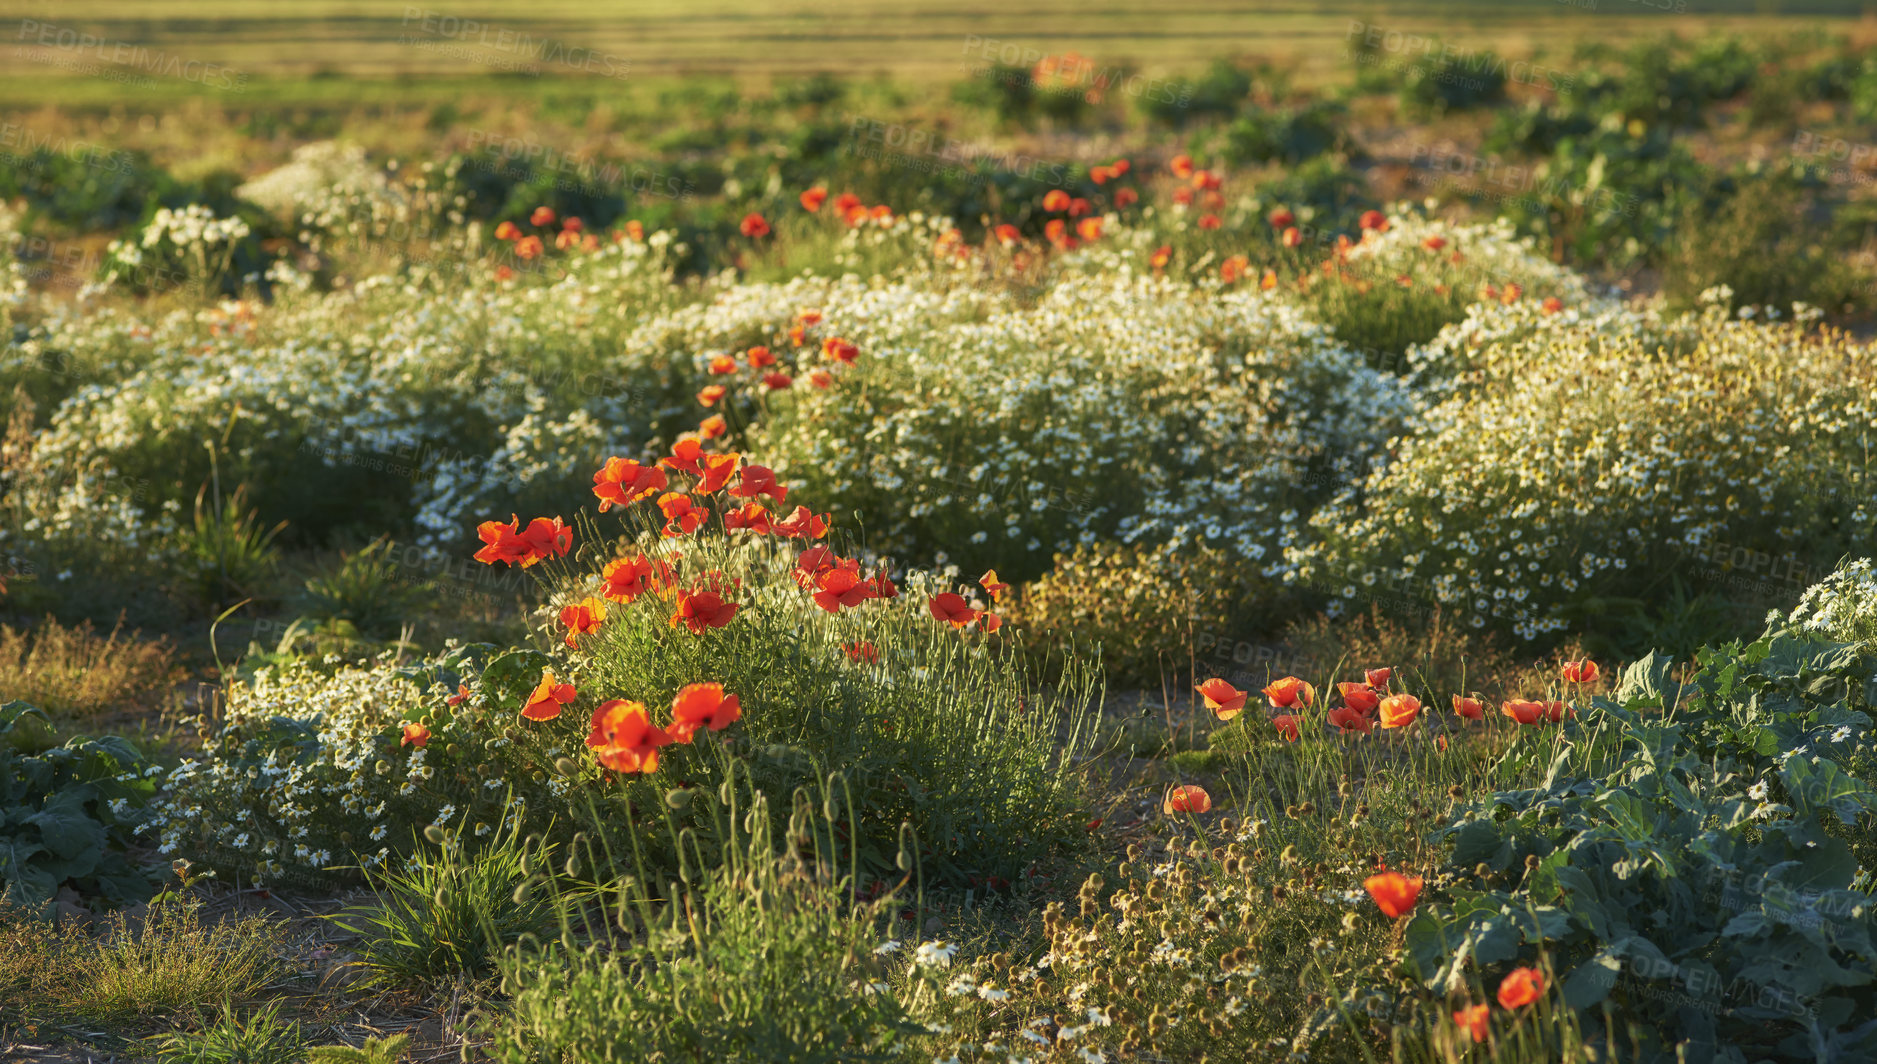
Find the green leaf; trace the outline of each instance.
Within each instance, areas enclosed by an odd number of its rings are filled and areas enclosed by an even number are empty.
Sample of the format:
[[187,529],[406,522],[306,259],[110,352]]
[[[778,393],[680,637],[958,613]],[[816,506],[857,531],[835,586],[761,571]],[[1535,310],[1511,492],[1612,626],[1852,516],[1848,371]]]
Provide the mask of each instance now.
[[1601,1003],[1609,995],[1621,972],[1621,960],[1606,949],[1576,966],[1563,980],[1562,989],[1566,1002],[1574,1008],[1585,1009]]
[[1646,655],[1629,665],[1624,671],[1618,685],[1616,700],[1627,707],[1644,706],[1659,707],[1671,705],[1679,694],[1679,687],[1669,679],[1674,659],[1655,650]]
[[546,655],[532,649],[517,649],[495,658],[484,670],[481,677],[484,691],[489,700],[499,708],[519,712],[525,698],[540,682],[542,671],[553,663]]
[[30,715],[36,717],[42,722],[49,723],[49,718],[44,711],[24,701],[15,700],[0,704],[0,735],[8,734],[20,720]]
[[86,803],[96,795],[90,786],[78,786],[59,792],[38,812],[23,818],[20,823],[37,827],[46,851],[59,858],[70,860],[102,849],[106,841],[106,830],[86,809]]

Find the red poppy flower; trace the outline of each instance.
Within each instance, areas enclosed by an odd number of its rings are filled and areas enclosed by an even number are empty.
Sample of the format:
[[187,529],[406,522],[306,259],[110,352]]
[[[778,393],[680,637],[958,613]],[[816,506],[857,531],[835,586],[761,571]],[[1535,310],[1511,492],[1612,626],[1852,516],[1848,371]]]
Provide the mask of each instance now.
[[1198,221],[1198,225],[1201,230],[1216,230],[1221,227],[1222,222],[1218,215],[1211,213],[1202,214]]
[[1371,733],[1373,722],[1365,713],[1348,705],[1328,711],[1328,722],[1344,733],[1352,732]]
[[1161,246],[1154,251],[1150,258],[1150,265],[1157,270],[1164,268],[1170,260],[1172,250],[1170,246]]
[[697,494],[708,495],[723,489],[740,468],[741,454],[733,453],[706,455],[700,458],[700,480],[694,489]]
[[792,573],[794,580],[800,588],[806,591],[815,588],[822,573],[845,565],[858,572],[858,562],[840,558],[826,545],[816,545],[804,549],[797,557]]
[[691,744],[695,731],[706,727],[712,732],[721,731],[741,717],[738,695],[725,695],[722,685],[717,683],[699,683],[685,686],[675,696],[672,709],[673,723],[668,730],[674,742]]
[[799,201],[804,209],[812,213],[818,212],[828,198],[828,190],[824,187],[817,186],[803,191],[799,197]]
[[739,225],[740,232],[745,236],[753,239],[763,237],[769,234],[771,230],[765,218],[760,213],[752,212],[743,217]]
[[1392,676],[1392,668],[1381,668],[1365,670],[1365,680],[1368,685],[1378,690],[1385,690],[1388,686]]
[[820,539],[826,536],[829,528],[828,515],[815,515],[805,506],[798,505],[795,511],[787,517],[772,522],[776,533],[787,538],[799,538]]
[[511,279],[515,276],[515,272],[509,267],[505,265],[499,265],[495,271],[495,278],[499,281],[507,281]]
[[860,577],[857,571],[844,568],[834,568],[817,575],[817,590],[812,597],[817,605],[831,613],[838,613],[842,607],[856,607],[877,596],[873,582]]
[[1563,303],[1558,297],[1552,296],[1546,298],[1541,305],[1542,312],[1547,315],[1552,315],[1560,312],[1563,308]]
[[643,466],[635,460],[611,456],[594,476],[594,493],[600,500],[598,510],[605,512],[615,505],[623,506],[651,496],[670,486],[667,474],[654,466]]
[[678,492],[668,492],[658,498],[657,505],[667,520],[662,532],[667,537],[686,535],[696,531],[710,515],[708,509],[695,503],[690,495]]
[[518,257],[526,261],[540,256],[544,251],[545,246],[538,236],[530,235],[520,238],[515,244],[515,251]]
[[980,613],[979,621],[980,631],[986,634],[994,633],[1000,629],[1003,622],[1001,617],[988,611]]
[[1360,216],[1359,223],[1361,229],[1365,230],[1385,231],[1389,225],[1385,216],[1379,210],[1370,210],[1365,212]]
[[1545,708],[1542,703],[1524,700],[1510,700],[1502,702],[1502,714],[1517,721],[1521,725],[1536,726],[1544,716]]
[[727,421],[720,413],[706,418],[700,423],[698,431],[703,438],[710,439],[720,438],[727,433]]
[[861,201],[858,196],[850,192],[843,192],[834,199],[833,204],[835,211],[843,213],[861,206]]
[[788,373],[778,371],[767,374],[762,378],[765,386],[771,390],[783,390],[792,386],[792,378]]
[[1483,720],[1483,704],[1477,699],[1453,695],[1452,700],[1452,707],[1455,714],[1463,718],[1473,720]]
[[977,619],[980,611],[973,609],[961,595],[953,592],[946,592],[935,596],[929,600],[928,609],[937,620],[950,624],[956,628],[962,629]]
[[747,502],[741,508],[724,511],[724,525],[727,530],[745,529],[760,534],[772,533],[771,516],[768,510],[759,503]]
[[735,359],[728,355],[719,355],[712,358],[708,367],[708,372],[713,375],[726,375],[736,372],[738,365]]
[[1196,170],[1191,178],[1192,186],[1196,189],[1206,191],[1216,191],[1222,186],[1221,176],[1209,170]]
[[1120,188],[1114,194],[1113,201],[1116,209],[1124,209],[1138,202],[1140,196],[1133,188]]
[[1101,238],[1103,225],[1103,219],[1099,217],[1089,217],[1081,220],[1077,227],[1077,231],[1082,240],[1091,242]]
[[1071,218],[1079,218],[1090,213],[1093,209],[1090,201],[1082,197],[1076,197],[1070,200],[1067,212]]
[[995,570],[991,569],[980,577],[979,583],[991,596],[993,600],[1000,598],[1003,591],[1007,590],[1011,585],[1000,580]]
[[644,241],[644,230],[643,223],[637,220],[627,220],[624,231],[627,237],[635,241]]
[[726,601],[719,592],[708,590],[682,590],[678,592],[677,610],[670,619],[670,625],[674,627],[682,624],[694,634],[700,634],[707,629],[724,627],[732,620],[739,607],[737,603]]
[[552,208],[545,206],[539,206],[531,213],[530,222],[537,227],[545,227],[553,224],[557,217],[556,213]]
[[1308,683],[1294,676],[1288,676],[1271,683],[1261,692],[1266,695],[1273,707],[1281,709],[1313,705],[1314,687]]
[[1345,705],[1359,713],[1366,714],[1371,712],[1379,705],[1380,697],[1376,691],[1365,684],[1347,682],[1336,685]]
[[564,219],[561,224],[564,231],[579,232],[584,228],[583,220],[576,216],[571,216]]
[[1248,698],[1248,692],[1240,691],[1223,678],[1211,678],[1196,686],[1195,690],[1202,695],[1205,705],[1219,720],[1231,720],[1242,711]]
[[891,206],[882,204],[873,206],[867,214],[871,219],[877,222],[883,227],[890,225],[895,217]]
[[739,485],[729,488],[728,494],[734,497],[748,499],[766,495],[779,503],[786,501],[787,488],[776,481],[774,470],[765,466],[752,464],[743,467],[740,471]]
[[767,346],[760,345],[749,348],[746,354],[747,363],[753,369],[762,369],[776,364],[777,360]]
[[826,389],[831,387],[833,383],[833,376],[824,370],[815,370],[810,372],[809,377],[810,383],[819,389]]
[[1004,223],[996,226],[992,233],[996,239],[1005,246],[1014,245],[1020,238],[1020,232],[1015,225]]
[[1498,289],[1490,283],[1482,283],[1480,298],[1484,301],[1495,301],[1499,296]]
[[1060,189],[1053,189],[1045,194],[1042,202],[1044,210],[1054,213],[1063,211],[1070,206],[1070,197],[1068,193]]
[[1515,1009],[1534,1003],[1542,994],[1546,985],[1544,975],[1538,968],[1521,967],[1508,974],[1498,987],[1497,998],[1501,1006],[1509,1010]]
[[511,221],[500,222],[493,233],[498,240],[509,241],[519,239],[523,232]]
[[491,565],[499,561],[512,566],[521,562],[528,552],[526,542],[521,539],[517,529],[518,518],[511,516],[510,522],[484,521],[477,526],[477,534],[485,545],[473,555],[476,560]]
[[1260,290],[1267,291],[1274,289],[1277,284],[1277,276],[1275,271],[1267,269],[1263,274],[1260,280]]
[[563,708],[573,702],[576,697],[575,685],[558,683],[551,669],[543,669],[541,681],[524,703],[520,714],[526,719],[536,721],[552,720],[560,716]]
[[1562,663],[1562,675],[1565,680],[1572,683],[1594,683],[1599,675],[1599,669],[1594,661],[1587,659],[1580,661],[1569,661]]
[[1383,872],[1365,879],[1363,884],[1382,912],[1392,918],[1400,918],[1414,907],[1423,886],[1422,877],[1409,877],[1393,872]]
[[674,741],[668,733],[652,724],[643,704],[634,701],[612,700],[601,704],[594,712],[586,745],[595,750],[598,762],[606,768],[624,773],[657,771],[658,749]]
[[873,664],[877,664],[879,657],[879,652],[877,647],[869,641],[859,641],[854,643],[844,644],[842,648],[845,655],[852,661]]
[[1045,223],[1044,230],[1045,237],[1052,242],[1060,242],[1067,235],[1067,223],[1061,219],[1052,219]]
[[859,354],[858,346],[842,338],[836,337],[831,337],[824,340],[823,345],[824,357],[832,361],[836,361],[850,365],[855,363]]
[[1574,711],[1565,702],[1556,700],[1543,703],[1545,718],[1549,723],[1557,723],[1575,716]]
[[899,597],[899,591],[888,574],[883,571],[875,576],[873,580],[878,597],[885,599],[893,599]]
[[1163,813],[1170,815],[1177,813],[1204,814],[1212,809],[1212,801],[1207,791],[1202,787],[1195,785],[1186,785],[1173,788],[1168,792],[1163,801]]
[[[452,707],[458,706],[470,696],[470,691],[466,684],[459,684],[459,688],[457,693],[451,696],[446,699],[446,704]],[[0,581],[0,591],[4,591],[4,584]]]
[[1510,305],[1518,301],[1523,295],[1523,286],[1515,282],[1507,285],[1504,290],[1501,301],[1506,305]]
[[431,735],[430,729],[422,723],[414,722],[406,722],[402,728],[400,746],[411,745],[422,750],[426,745]]
[[605,601],[593,597],[589,597],[565,607],[560,611],[559,620],[569,631],[564,640],[568,647],[576,647],[578,635],[593,633],[601,627],[606,613]]
[[1406,694],[1396,694],[1383,699],[1379,707],[1382,726],[1386,729],[1405,727],[1413,723],[1418,716],[1422,707],[1420,702],[1416,697]]
[[1106,166],[1096,165],[1089,170],[1089,178],[1098,186],[1104,185],[1115,176],[1112,170]]
[[1452,1013],[1454,1023],[1468,1034],[1471,1040],[1476,1043],[1484,1043],[1490,1039],[1490,1006],[1486,1003],[1458,1010]]
[[707,455],[700,438],[693,435],[687,434],[681,436],[674,442],[672,455],[660,459],[660,464],[676,470],[702,476],[701,463]]
[[1192,204],[1194,197],[1193,189],[1182,187],[1175,190],[1172,198],[1176,205],[1186,206]]
[[1266,219],[1273,228],[1281,230],[1289,228],[1294,225],[1296,218],[1295,214],[1287,208],[1279,207],[1270,212]]
[[1183,179],[1190,178],[1194,171],[1194,162],[1188,154],[1181,154],[1175,156],[1169,163],[1169,169],[1177,177]]
[[725,396],[727,389],[720,385],[709,385],[697,392],[697,399],[703,405],[711,407]]
[[578,245],[580,239],[578,234],[571,231],[564,230],[555,236],[555,245],[557,249],[564,250]]
[[1442,249],[1446,246],[1447,242],[1445,238],[1439,235],[1431,235],[1423,241],[1423,246],[1429,250],[1438,251]]
[[602,594],[607,600],[622,603],[629,603],[651,588],[654,571],[652,561],[642,555],[631,558],[620,558],[608,562],[602,572],[603,589]]
[[523,568],[527,568],[546,558],[564,556],[572,547],[572,531],[558,516],[552,519],[539,517],[532,520],[517,536],[522,552],[520,563]]
[[1293,742],[1299,741],[1300,735],[1300,721],[1298,717],[1288,714],[1282,714],[1272,718],[1272,723],[1279,733],[1286,741]]

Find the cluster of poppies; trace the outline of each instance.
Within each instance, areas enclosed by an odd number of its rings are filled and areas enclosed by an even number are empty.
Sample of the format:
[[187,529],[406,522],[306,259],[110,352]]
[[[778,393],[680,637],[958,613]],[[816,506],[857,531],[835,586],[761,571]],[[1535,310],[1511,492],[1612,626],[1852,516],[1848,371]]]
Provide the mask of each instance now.
[[[673,743],[690,744],[698,730],[721,731],[742,717],[738,695],[727,694],[720,683],[696,683],[683,687],[672,700],[671,723],[663,727],[653,724],[643,703],[617,699],[602,702],[593,712],[587,744],[603,767],[622,773],[652,772],[657,769],[659,748]],[[556,719],[578,698],[575,685],[558,680],[551,669],[544,669],[540,682],[525,702],[520,715],[529,721],[542,722]]]
[[[1384,870],[1364,880],[1363,886],[1383,914],[1393,919],[1399,919],[1408,914],[1417,903],[1423,887],[1423,878]],[[1544,973],[1537,967],[1521,967],[1511,972],[1500,982],[1496,997],[1502,1008],[1511,1011],[1531,1005],[1542,996],[1546,983]],[[1465,1007],[1452,1013],[1453,1020],[1475,1043],[1487,1041],[1490,1036],[1490,1004],[1479,1004]]]
[[[539,205],[530,215],[530,225],[549,232],[550,236],[526,233],[515,223],[508,221],[500,222],[495,229],[496,239],[511,243],[517,257],[526,261],[536,258],[544,253],[547,239],[551,239],[558,250],[578,249],[589,252],[599,250],[600,242],[596,235],[586,231],[582,219],[572,216],[560,219],[552,208]],[[558,220],[560,228],[554,229]]]
[[[851,192],[843,192],[832,199],[832,213],[850,228],[857,228],[870,222],[883,227],[892,225],[895,218],[894,210],[888,205],[880,204],[869,207],[856,195]],[[829,201],[829,190],[824,186],[816,186],[803,191],[799,197],[800,205],[809,212],[818,214]]]
[[[1329,710],[1326,720],[1341,733],[1370,734],[1377,725],[1387,730],[1410,726],[1423,712],[1423,703],[1411,694],[1390,692],[1391,668],[1366,669],[1363,681],[1337,683],[1336,689],[1342,704]],[[1271,708],[1281,711],[1270,718],[1274,727],[1288,742],[1300,740],[1302,711],[1315,705],[1316,687],[1293,675],[1272,682],[1262,690]],[[1501,707],[1501,714],[1526,726],[1561,722],[1574,716],[1574,711],[1563,701],[1506,700]],[[1231,720],[1244,710],[1250,694],[1215,676],[1195,687],[1206,705],[1220,720]],[[1561,668],[1563,679],[1578,686],[1594,683],[1600,674],[1594,660],[1566,661]],[[1461,719],[1476,721],[1484,719],[1484,706],[1479,699],[1456,695],[1452,697],[1452,711]]]
[[[995,633],[1002,625],[1002,618],[990,611],[977,609],[961,595],[955,592],[944,592],[932,597],[928,602],[928,609],[934,618],[961,631],[975,623],[983,633]],[[988,570],[978,581],[995,603],[1011,585],[1000,580],[995,570]]]

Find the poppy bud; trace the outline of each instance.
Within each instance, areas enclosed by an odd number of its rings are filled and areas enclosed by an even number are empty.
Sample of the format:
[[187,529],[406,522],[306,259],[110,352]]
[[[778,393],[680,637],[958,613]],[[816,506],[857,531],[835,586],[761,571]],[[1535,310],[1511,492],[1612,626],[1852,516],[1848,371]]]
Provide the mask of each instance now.
[[564,872],[570,878],[576,878],[580,875],[581,869],[581,863],[577,854],[570,854],[564,865]]
[[380,760],[374,766],[375,772],[379,775],[387,775],[391,769],[391,765],[386,761]]
[[1474,868],[1474,873],[1477,877],[1484,878],[1490,877],[1494,872],[1488,863],[1481,862]]
[[526,904],[531,893],[532,879],[518,885],[513,892],[512,899],[513,904],[520,906]]
[[1525,866],[1528,871],[1537,869],[1542,861],[1537,855],[1533,854],[1527,856],[1525,860]]
[[903,872],[910,872],[913,866],[913,857],[909,850],[903,847],[899,851],[896,860],[896,867]]
[[450,743],[445,745],[445,753],[453,757],[456,756],[460,751],[456,743]]
[[435,892],[432,899],[439,908],[443,907],[447,902],[447,890],[443,887],[439,887]]
[[440,845],[444,843],[446,837],[444,832],[440,826],[433,824],[426,827],[424,833],[426,838],[434,844]]
[[563,757],[557,759],[555,763],[556,771],[562,775],[570,777],[576,774],[578,766],[571,758]]
[[691,790],[684,788],[674,788],[665,794],[665,802],[672,810],[682,810],[690,804],[693,796]]
[[1281,862],[1287,864],[1293,863],[1297,861],[1299,856],[1295,845],[1287,845],[1281,853],[1280,858]]
[[727,780],[720,785],[719,792],[720,801],[727,806],[732,803],[732,789],[730,780]]
[[534,855],[531,851],[524,849],[521,855],[519,864],[521,872],[525,876],[532,876],[535,869],[535,862]]

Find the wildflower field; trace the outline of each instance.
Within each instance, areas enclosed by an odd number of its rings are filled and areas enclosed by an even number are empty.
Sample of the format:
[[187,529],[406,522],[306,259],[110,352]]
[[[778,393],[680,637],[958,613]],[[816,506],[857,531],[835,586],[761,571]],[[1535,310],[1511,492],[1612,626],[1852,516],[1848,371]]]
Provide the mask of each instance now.
[[[236,1062],[1690,1062],[1877,1061],[1877,480],[1876,76],[1869,26],[1801,12],[1671,20],[1576,5],[1466,31],[1462,5],[1285,23],[1261,48],[1211,46],[1189,10],[1137,57],[1101,55],[1142,13],[1100,15],[1075,36],[928,6],[914,20],[947,54],[883,72],[819,68],[793,43],[734,79],[679,62],[717,54],[693,39],[629,77],[632,44],[570,9],[300,13],[287,23],[318,41],[291,55],[268,20],[176,21],[114,3],[24,21],[0,80],[40,81],[0,125],[0,965],[0,1060]],[[726,55],[811,18],[798,12],[724,34]]]

